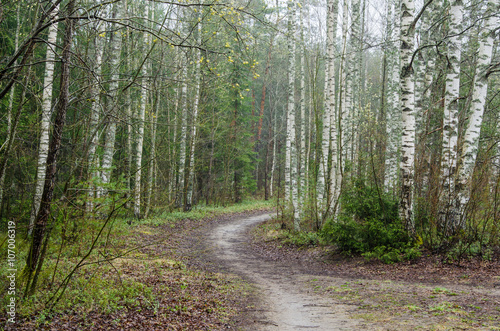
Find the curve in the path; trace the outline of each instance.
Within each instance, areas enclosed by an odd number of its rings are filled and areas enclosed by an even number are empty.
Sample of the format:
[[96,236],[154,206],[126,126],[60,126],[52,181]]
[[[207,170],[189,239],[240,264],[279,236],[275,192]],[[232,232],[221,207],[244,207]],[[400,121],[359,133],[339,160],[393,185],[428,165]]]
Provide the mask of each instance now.
[[305,330],[309,329],[318,330],[354,330],[358,329],[356,321],[348,317],[347,311],[352,308],[334,302],[315,293],[310,287],[305,285],[315,277],[302,270],[292,270],[293,268],[287,265],[272,261],[266,261],[251,253],[245,247],[248,243],[247,233],[249,228],[270,218],[270,215],[265,214],[236,220],[217,226],[210,236],[211,243],[215,245],[218,258],[225,260],[232,271],[245,277],[257,286],[263,299],[263,310],[265,317],[251,326],[251,330]]

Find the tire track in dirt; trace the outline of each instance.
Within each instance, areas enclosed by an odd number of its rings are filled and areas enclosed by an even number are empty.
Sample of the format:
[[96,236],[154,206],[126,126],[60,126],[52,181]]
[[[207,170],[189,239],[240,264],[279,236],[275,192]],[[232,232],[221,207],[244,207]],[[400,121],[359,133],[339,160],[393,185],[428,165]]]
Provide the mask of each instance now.
[[241,218],[220,224],[213,228],[208,240],[214,248],[213,252],[218,259],[224,260],[224,264],[233,272],[244,277],[257,287],[262,304],[257,310],[262,313],[247,330],[284,330],[355,330],[360,328],[358,321],[349,318],[349,312],[354,310],[358,307],[338,304],[314,292],[311,287],[305,285],[316,277],[305,270],[279,262],[264,260],[247,249],[248,241],[248,229],[270,218],[269,214],[264,214],[245,218]]

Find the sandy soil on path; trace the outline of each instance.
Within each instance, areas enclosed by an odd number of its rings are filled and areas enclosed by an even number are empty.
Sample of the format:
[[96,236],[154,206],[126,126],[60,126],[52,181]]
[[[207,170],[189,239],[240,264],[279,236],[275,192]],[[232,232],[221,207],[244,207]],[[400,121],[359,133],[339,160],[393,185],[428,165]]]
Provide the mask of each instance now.
[[[256,316],[251,324],[244,327],[248,330],[304,330],[308,329],[321,330],[351,330],[366,329],[359,322],[349,317],[350,312],[356,311],[357,306],[339,304],[328,298],[317,293],[310,287],[304,285],[315,280],[315,276],[310,274],[296,265],[292,266],[279,262],[265,260],[254,254],[247,248],[248,242],[248,229],[270,218],[269,214],[264,214],[241,219],[237,219],[215,226],[207,239],[213,247],[213,252],[217,259],[221,259],[228,269],[250,281],[257,287],[260,297],[264,301],[251,313]],[[339,283],[338,279],[330,278],[331,283]]]

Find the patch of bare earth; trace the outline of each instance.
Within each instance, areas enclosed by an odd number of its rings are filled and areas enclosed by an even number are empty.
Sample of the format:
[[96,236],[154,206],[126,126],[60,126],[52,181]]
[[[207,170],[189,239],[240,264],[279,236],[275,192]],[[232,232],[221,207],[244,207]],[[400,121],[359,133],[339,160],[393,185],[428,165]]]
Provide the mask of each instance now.
[[286,245],[265,227],[260,227],[252,232],[253,238],[251,249],[265,261],[287,265],[290,270],[307,270],[307,274],[316,276],[304,282],[303,286],[336,303],[353,307],[348,313],[350,318],[360,321],[356,329],[375,330],[500,330],[500,263],[498,259],[487,261],[478,259],[463,261],[459,264],[446,264],[438,256],[428,255],[411,262],[404,262],[390,265],[377,262],[367,262],[361,258],[349,258],[336,254],[329,247],[301,247]]

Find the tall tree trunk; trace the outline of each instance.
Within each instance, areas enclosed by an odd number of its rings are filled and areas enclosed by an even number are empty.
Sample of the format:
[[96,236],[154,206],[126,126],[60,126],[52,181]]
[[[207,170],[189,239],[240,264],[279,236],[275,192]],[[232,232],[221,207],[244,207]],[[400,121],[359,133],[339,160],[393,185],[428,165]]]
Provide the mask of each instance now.
[[94,39],[95,57],[95,81],[93,78],[90,90],[90,98],[92,103],[91,110],[90,126],[91,138],[89,145],[88,159],[89,165],[89,172],[88,174],[90,182],[87,202],[86,207],[88,213],[92,213],[93,209],[93,199],[96,198],[96,188],[93,184],[93,178],[99,177],[99,161],[96,153],[99,140],[98,124],[99,124],[101,102],[100,101],[101,88],[100,83],[100,79],[102,68],[102,57],[104,45],[105,22],[97,22],[97,32]]
[[442,226],[447,230],[453,231],[458,225],[459,218],[454,207],[455,193],[455,179],[457,167],[458,145],[458,115],[460,80],[461,46],[461,27],[463,15],[463,5],[461,0],[455,0],[451,2],[450,15],[448,53],[448,69],[446,77],[446,87],[444,107],[442,155],[441,164],[441,174],[443,182],[443,190],[441,196],[440,219]]
[[[111,52],[109,61],[111,73],[110,79],[109,92],[111,99],[108,104],[112,109],[108,109],[107,120],[107,125],[105,133],[105,140],[102,161],[102,170],[101,174],[102,178],[102,182],[105,186],[110,183],[112,170],[113,160],[115,149],[116,128],[117,124],[116,119],[118,108],[118,100],[119,72],[120,70],[118,65],[120,60],[122,41],[119,31],[114,31],[116,32],[111,34],[110,41],[111,46],[110,49]],[[121,2],[114,2],[112,14],[112,18],[115,19],[121,14]],[[113,24],[113,28],[117,28],[119,24]],[[107,188],[103,191],[106,192]]]
[[[278,138],[278,134],[279,130],[273,130],[275,131],[273,137],[273,152],[270,177],[269,194],[272,197],[274,193],[273,189],[274,187],[274,177],[277,160],[276,161],[277,150],[278,144],[277,146]],[[274,113],[274,124],[276,128],[278,125],[278,120],[277,111],[275,108]]]
[[[45,69],[44,84],[42,99],[42,112],[40,124],[40,140],[38,152],[37,170],[35,190],[33,198],[33,204],[31,210],[30,221],[28,233],[31,235],[34,223],[39,210],[44,187],[47,162],[47,158],[49,145],[49,134],[52,111],[52,96],[54,73],[54,65],[55,55],[54,51],[56,46],[57,38],[58,24],[56,23],[49,27]],[[57,7],[55,11],[59,11]],[[53,18],[57,20],[57,16]]]
[[288,2],[288,88],[287,113],[287,129],[286,152],[286,158],[285,183],[287,187],[286,192],[286,198],[291,204],[293,211],[293,224],[296,231],[300,230],[300,209],[298,203],[297,163],[296,133],[295,114],[295,72],[295,27],[296,5],[292,2]]
[[492,59],[495,30],[498,26],[498,19],[495,15],[498,8],[499,0],[489,0],[484,16],[486,20],[480,35],[479,44],[479,49],[477,63],[473,86],[472,103],[472,108],[468,124],[465,133],[461,156],[462,163],[459,169],[456,185],[457,201],[457,210],[460,218],[460,222],[455,224],[461,227],[465,226],[467,206],[469,202],[474,168],[479,148],[479,140],[486,101],[488,83],[489,67]]
[[48,151],[44,187],[40,206],[33,229],[33,236],[26,262],[25,271],[28,277],[28,281],[26,287],[26,294],[32,294],[36,286],[37,274],[33,275],[35,270],[41,270],[41,265],[38,266],[42,245],[50,217],[50,212],[55,184],[55,177],[57,169],[56,163],[61,145],[62,135],[66,120],[66,114],[69,102],[69,90],[70,68],[71,49],[73,33],[74,20],[69,18],[73,12],[75,1],[72,0],[68,3],[65,23],[66,27],[64,37],[61,59],[62,60],[60,84],[60,94],[57,106],[53,132]]
[[336,126],[331,122],[332,118],[332,114],[335,110],[331,107],[335,101],[334,89],[335,81],[334,77],[335,73],[334,62],[334,45],[336,33],[337,12],[336,9],[337,0],[330,0],[327,5],[328,9],[327,14],[327,60],[326,58],[324,105],[323,121],[321,147],[321,162],[319,166],[317,189],[317,195],[318,209],[324,214],[319,217],[321,219],[326,212],[325,209],[327,205],[325,199],[330,196],[331,186],[331,178],[328,180],[330,165],[328,164],[329,152],[331,145],[331,128]]
[[330,120],[329,136],[329,140],[330,165],[326,168],[329,169],[327,192],[328,201],[324,216],[329,216],[335,219],[337,202],[340,194],[340,175],[338,151],[338,124],[337,120],[338,116],[336,102],[336,92],[335,88],[336,84],[335,73],[335,60],[336,56],[335,51],[335,41],[337,37],[338,7],[338,0],[331,0],[328,9],[331,13],[329,22],[330,26],[330,41],[327,49],[329,66],[328,88],[326,92],[328,95],[328,104]]
[[300,80],[300,145],[298,156],[299,191],[298,190],[299,198],[299,204],[303,207],[306,195],[305,166],[306,160],[305,156],[306,152],[306,138],[305,134],[306,128],[305,113],[306,115],[305,88],[305,50],[304,31],[303,12],[303,8],[301,5],[299,10],[300,22],[300,70],[299,74]]
[[179,166],[179,178],[178,197],[177,206],[184,206],[185,204],[186,185],[185,180],[186,156],[187,124],[187,70],[186,66],[183,66],[182,71],[182,81],[181,96],[181,128],[180,143]]
[[[398,179],[398,163],[399,155],[398,150],[400,149],[401,139],[399,135],[401,131],[401,114],[400,91],[400,68],[398,48],[392,40],[398,40],[400,33],[398,21],[400,11],[397,5],[393,1],[389,1],[387,11],[387,27],[386,36],[387,44],[386,48],[387,56],[387,87],[386,126],[387,138],[385,156],[385,169],[384,186],[386,192],[396,191]],[[394,14],[392,11],[392,6],[394,6]]]
[[[142,160],[144,137],[145,116],[146,108],[148,101],[148,80],[147,76],[148,74],[149,60],[145,58],[142,68],[141,104],[140,104],[138,120],[139,120],[138,127],[138,132],[136,146],[136,168],[134,185],[134,214],[136,218],[141,218],[141,198]],[[145,3],[144,17],[145,25],[148,26],[149,14],[149,4]],[[144,32],[145,47],[144,54],[146,54],[146,48],[150,46],[150,35],[148,32]]]
[[400,217],[409,233],[414,233],[413,197],[414,169],[415,145],[415,119],[414,96],[414,71],[412,65],[412,57],[414,50],[414,25],[412,24],[414,19],[414,0],[401,0],[401,36],[400,57],[401,61],[400,70],[402,125],[402,141],[401,143],[402,155],[400,167],[401,175]]
[[[190,149],[190,165],[188,189],[187,195],[187,199],[185,209],[191,209],[193,202],[193,192],[195,184],[195,151],[197,131],[197,121],[199,109],[200,97],[201,75],[201,63],[203,60],[201,53],[200,48],[198,48],[196,57],[195,78],[195,84],[193,109],[192,120],[192,133]],[[198,9],[197,45],[201,48],[202,38],[202,23],[201,23],[203,11],[201,5]]]

